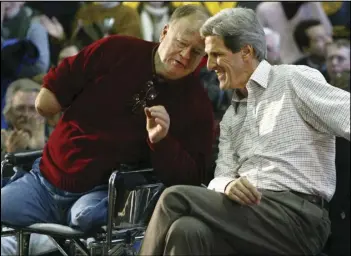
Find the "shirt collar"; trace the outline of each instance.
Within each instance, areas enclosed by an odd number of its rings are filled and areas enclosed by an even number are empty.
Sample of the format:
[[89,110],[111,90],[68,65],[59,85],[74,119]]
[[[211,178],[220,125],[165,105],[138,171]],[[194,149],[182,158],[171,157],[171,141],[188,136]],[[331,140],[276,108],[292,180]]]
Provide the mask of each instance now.
[[[250,78],[249,81],[252,80],[254,81],[264,88],[267,88],[268,84],[268,80],[270,71],[272,66],[265,60],[261,61],[253,73]],[[232,102],[246,102],[247,100],[247,98],[241,99],[239,97],[236,90],[235,89],[232,98]]]
[[254,81],[264,88],[267,88],[268,84],[268,80],[271,69],[272,66],[265,60],[264,60],[260,62],[258,66],[255,70],[251,76],[249,80],[253,80]]

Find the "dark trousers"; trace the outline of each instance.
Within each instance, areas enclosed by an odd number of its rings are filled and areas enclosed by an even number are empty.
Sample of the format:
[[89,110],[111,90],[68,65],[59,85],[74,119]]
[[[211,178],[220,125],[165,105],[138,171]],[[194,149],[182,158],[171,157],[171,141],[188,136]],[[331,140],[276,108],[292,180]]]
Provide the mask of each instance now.
[[251,206],[242,206],[231,200],[224,194],[212,191],[205,188],[184,185],[167,188],[160,197],[150,222],[139,255],[230,255],[234,254],[257,255],[315,255],[321,251],[328,237],[330,230],[330,221],[326,210],[288,191],[280,192],[262,191],[262,198],[259,205]]

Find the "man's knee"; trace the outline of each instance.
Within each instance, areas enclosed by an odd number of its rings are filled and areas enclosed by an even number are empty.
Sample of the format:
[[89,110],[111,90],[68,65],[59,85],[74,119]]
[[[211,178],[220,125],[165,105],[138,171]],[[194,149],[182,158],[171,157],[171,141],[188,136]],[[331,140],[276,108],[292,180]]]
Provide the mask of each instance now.
[[176,185],[166,188],[164,191],[161,195],[158,203],[159,203],[160,207],[162,205],[173,205],[178,203],[182,200],[183,196],[184,195],[189,192],[190,191],[188,191],[191,186],[181,185]]
[[172,236],[181,236],[189,238],[207,238],[205,239],[213,238],[213,234],[211,230],[205,223],[198,219],[193,217],[187,216],[183,216],[175,221],[171,226],[168,232],[167,237]]
[[213,246],[212,243],[214,240],[213,233],[209,227],[203,222],[193,217],[187,216],[183,216],[177,220],[173,223],[168,231],[166,238],[166,250],[184,250],[176,247],[190,247],[185,251],[192,252],[200,252],[206,254],[210,254]]
[[77,200],[77,201],[72,207],[69,214],[69,225],[80,229],[86,232],[99,227],[106,225],[107,221],[107,215],[108,203],[107,192],[102,191],[91,195],[86,195]]

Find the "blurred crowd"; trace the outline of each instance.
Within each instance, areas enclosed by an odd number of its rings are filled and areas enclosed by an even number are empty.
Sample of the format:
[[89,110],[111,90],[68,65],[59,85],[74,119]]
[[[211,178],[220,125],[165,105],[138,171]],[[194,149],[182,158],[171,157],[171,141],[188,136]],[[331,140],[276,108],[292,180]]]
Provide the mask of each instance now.
[[[1,64],[2,153],[31,149],[42,148],[59,117],[49,120],[41,120],[34,108],[35,97],[49,68],[54,68],[66,57],[77,54],[82,48],[101,38],[114,34],[131,36],[157,42],[162,29],[167,23],[174,8],[187,3],[177,2],[57,2],[1,2]],[[294,64],[305,65],[318,69],[332,85],[349,90],[350,50],[349,40],[350,32],[350,2],[210,2],[191,2],[197,4],[203,4],[212,15],[224,8],[242,6],[255,9],[260,21],[265,29],[268,53],[267,60],[273,64]],[[198,74],[201,78],[211,100],[216,119],[219,123],[224,112],[231,102],[231,92],[219,90],[216,74],[207,70],[205,57],[198,69]]]
[[[2,110],[1,123],[1,140],[2,160],[5,153],[43,148],[47,139],[60,117],[59,115],[47,121],[35,111],[35,101],[46,73],[49,69],[59,65],[64,58],[77,54],[81,49],[99,39],[114,34],[131,36],[158,43],[162,29],[168,22],[174,8],[187,2],[80,2],[70,1],[62,2],[48,1],[46,2],[1,2],[1,106]],[[349,91],[350,85],[350,2],[338,2],[331,2],[240,2],[191,2],[204,5],[212,16],[222,8],[242,6],[255,9],[266,35],[267,53],[266,59],[272,64],[288,64],[307,65],[320,71],[331,85]],[[221,91],[215,72],[206,70],[206,56],[198,68],[197,73],[200,77],[211,101],[217,124],[231,102],[232,91]]]

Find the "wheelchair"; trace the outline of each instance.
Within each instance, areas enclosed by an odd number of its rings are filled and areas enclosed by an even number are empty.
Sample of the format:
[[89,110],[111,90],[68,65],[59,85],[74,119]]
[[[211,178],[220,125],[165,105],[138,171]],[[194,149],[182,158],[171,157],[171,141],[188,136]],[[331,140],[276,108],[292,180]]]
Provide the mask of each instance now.
[[[24,256],[28,255],[29,239],[31,233],[47,235],[53,242],[61,254],[66,256],[71,255],[83,255],[87,256],[108,255],[137,255],[136,245],[143,239],[147,224],[151,216],[157,201],[164,188],[163,184],[154,176],[152,168],[145,168],[141,169],[136,166],[121,165],[120,168],[113,171],[109,179],[108,190],[108,221],[106,225],[97,230],[86,233],[68,226],[50,223],[37,223],[26,227],[16,226],[1,222],[2,227],[1,236],[16,236],[18,244],[17,247],[17,255]],[[42,150],[6,154],[4,160],[1,164],[1,177],[3,181],[3,174],[8,174],[19,169],[30,171],[33,162],[42,155]],[[4,226],[7,230],[2,230]]]

